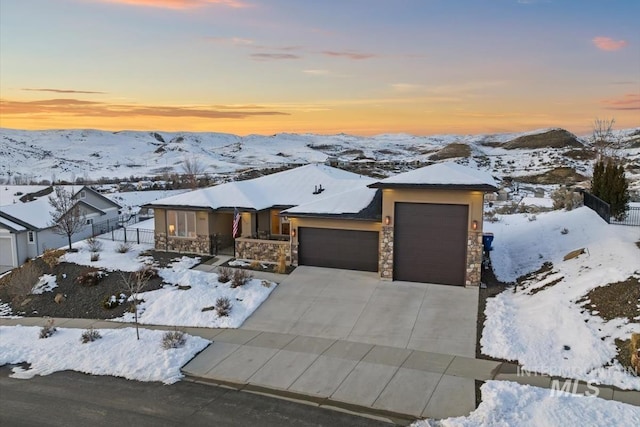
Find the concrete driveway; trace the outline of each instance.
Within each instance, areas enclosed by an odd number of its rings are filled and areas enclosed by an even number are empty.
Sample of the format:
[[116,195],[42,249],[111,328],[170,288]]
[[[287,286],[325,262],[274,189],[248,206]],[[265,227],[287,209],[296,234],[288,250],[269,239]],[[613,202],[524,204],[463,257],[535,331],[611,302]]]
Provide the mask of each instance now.
[[242,329],[265,331],[352,341],[469,357],[475,357],[478,297],[478,289],[452,286],[416,283],[381,281],[376,273],[302,266],[282,281],[269,297],[242,326]]

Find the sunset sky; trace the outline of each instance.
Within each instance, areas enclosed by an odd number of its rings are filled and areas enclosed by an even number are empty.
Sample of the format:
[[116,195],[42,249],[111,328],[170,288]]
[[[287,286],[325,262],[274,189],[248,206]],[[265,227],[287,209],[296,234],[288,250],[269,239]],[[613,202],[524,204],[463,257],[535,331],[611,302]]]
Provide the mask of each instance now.
[[640,0],[1,0],[0,5],[0,127],[27,129],[74,128],[228,132],[242,135],[284,132],[345,133],[364,135],[401,132],[414,134],[507,132],[559,126],[580,134],[588,134],[595,118],[616,118],[616,128],[640,127]]

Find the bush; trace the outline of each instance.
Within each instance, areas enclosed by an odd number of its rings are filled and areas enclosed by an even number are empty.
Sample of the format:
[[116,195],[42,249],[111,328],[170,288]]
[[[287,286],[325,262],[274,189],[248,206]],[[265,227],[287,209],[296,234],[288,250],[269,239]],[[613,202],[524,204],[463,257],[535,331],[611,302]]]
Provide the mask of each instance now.
[[156,267],[150,264],[143,264],[134,274],[144,281],[152,280],[159,277],[158,270]]
[[640,333],[633,333],[629,344],[631,356],[630,357],[630,361],[633,368],[635,368],[636,372],[640,372]]
[[229,315],[231,311],[232,307],[232,305],[229,298],[225,297],[221,297],[216,299],[215,309],[219,317],[225,317]]
[[101,251],[103,248],[103,243],[95,237],[91,237],[85,240],[90,251],[91,252],[96,253]]
[[219,267],[217,271],[218,277],[218,281],[221,283],[226,283],[230,281],[232,277],[233,273],[232,269],[228,267]]
[[117,298],[116,295],[106,295],[102,302],[102,306],[106,309],[113,309],[119,306],[124,303],[127,299],[126,295],[125,295],[121,293]]
[[95,262],[99,260],[100,256],[101,255],[97,252],[92,252],[91,255],[90,260],[91,262]]
[[569,211],[580,206],[582,203],[582,196],[578,193],[574,192],[570,190],[565,187],[562,187],[552,193],[551,197],[553,201],[553,209],[565,209]]
[[242,286],[246,284],[252,277],[252,275],[245,270],[241,269],[236,269],[233,273],[231,287],[234,288]]
[[119,253],[123,254],[128,252],[131,250],[132,246],[132,244],[127,242],[126,242],[119,244],[116,248],[116,252]]
[[184,333],[180,331],[168,331],[163,334],[162,341],[162,348],[166,350],[176,348],[180,348],[184,346],[186,342],[186,337]]
[[61,248],[56,250],[52,249],[48,249],[44,251],[42,257],[43,261],[51,268],[53,268],[59,264],[59,258],[67,252]]
[[95,330],[91,327],[83,332],[81,336],[81,343],[86,343],[95,341],[103,337],[101,335],[97,330]]
[[262,265],[260,262],[260,261],[255,260],[251,262],[249,268],[253,269],[254,270],[258,270],[262,269]]
[[283,248],[281,248],[278,255],[278,261],[274,269],[274,272],[278,274],[285,274],[286,272],[287,267],[286,260],[286,250]]
[[80,285],[85,286],[96,286],[107,274],[103,271],[95,268],[90,268],[83,271],[80,275],[76,277],[75,282]]
[[57,330],[53,325],[54,325],[54,321],[53,319],[49,319],[45,325],[41,328],[39,336],[40,339],[43,339],[51,337]]

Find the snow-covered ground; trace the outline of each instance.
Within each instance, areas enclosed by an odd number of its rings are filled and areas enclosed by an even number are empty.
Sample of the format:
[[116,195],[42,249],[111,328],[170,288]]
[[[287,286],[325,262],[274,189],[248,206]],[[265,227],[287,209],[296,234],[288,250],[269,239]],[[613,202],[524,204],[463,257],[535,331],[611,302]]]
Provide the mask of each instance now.
[[470,415],[437,421],[420,421],[413,423],[411,427],[516,427],[558,427],[575,426],[586,427],[623,427],[640,426],[640,407],[599,398],[582,396],[565,393],[555,393],[551,390],[504,381],[488,381],[481,387],[482,395],[482,402]]
[[[159,274],[167,284],[161,289],[140,293],[139,298],[145,301],[139,305],[139,324],[148,324],[178,326],[237,328],[252,314],[276,287],[276,283],[255,279],[250,280],[244,285],[232,289],[231,283],[219,283],[217,274],[198,271],[190,269],[199,262],[199,258],[182,257],[165,268],[159,268]],[[138,270],[143,265],[152,263],[152,257],[139,255],[143,251],[153,249],[151,245],[132,245],[128,253],[118,253],[116,249],[123,243],[99,239],[103,246],[99,261],[91,262],[91,252],[86,241],[79,242],[73,245],[79,252],[64,254],[63,260],[77,264],[103,268],[109,270],[118,270],[130,272]],[[213,308],[219,298],[229,298],[232,307],[229,315],[220,317]],[[134,317],[132,313],[126,313],[119,321],[132,322]]]
[[97,330],[102,337],[94,342],[81,343],[82,329],[58,328],[56,333],[45,339],[39,339],[40,327],[13,326],[13,327],[0,326],[0,365],[26,363],[31,364],[27,370],[17,367],[13,368],[12,377],[26,379],[39,375],[48,375],[57,371],[72,370],[93,375],[111,375],[139,381],[159,381],[169,384],[174,383],[184,376],[180,372],[181,367],[208,345],[209,341],[199,337],[187,335],[185,344],[182,348],[163,349],[161,343],[165,331],[140,329],[140,340],[136,339],[135,328],[111,329]]
[[[552,271],[512,290],[508,290],[487,301],[485,313],[487,317],[481,339],[481,349],[484,354],[498,358],[518,361],[526,370],[614,385],[626,389],[640,390],[640,377],[633,376],[614,359],[617,353],[614,339],[629,339],[632,332],[640,332],[640,316],[633,322],[620,318],[607,321],[583,308],[578,301],[592,289],[612,283],[624,281],[631,276],[640,277],[640,251],[636,244],[640,239],[640,228],[605,224],[591,209],[584,207],[569,212],[557,211],[537,215],[532,222],[530,214],[503,215],[499,222],[486,224],[485,229],[494,233],[492,264],[498,279],[508,282],[540,268],[545,261],[553,263]],[[585,253],[575,258],[563,261],[563,257],[572,250],[585,248]]]

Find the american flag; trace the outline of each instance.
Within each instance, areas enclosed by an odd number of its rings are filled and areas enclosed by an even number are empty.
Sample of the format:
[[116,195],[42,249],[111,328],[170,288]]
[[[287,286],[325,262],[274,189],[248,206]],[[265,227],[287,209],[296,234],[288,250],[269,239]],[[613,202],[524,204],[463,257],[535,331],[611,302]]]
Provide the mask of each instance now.
[[234,208],[234,212],[233,227],[232,232],[233,238],[236,238],[238,234],[239,228],[239,224],[241,217],[240,213],[237,208]]

